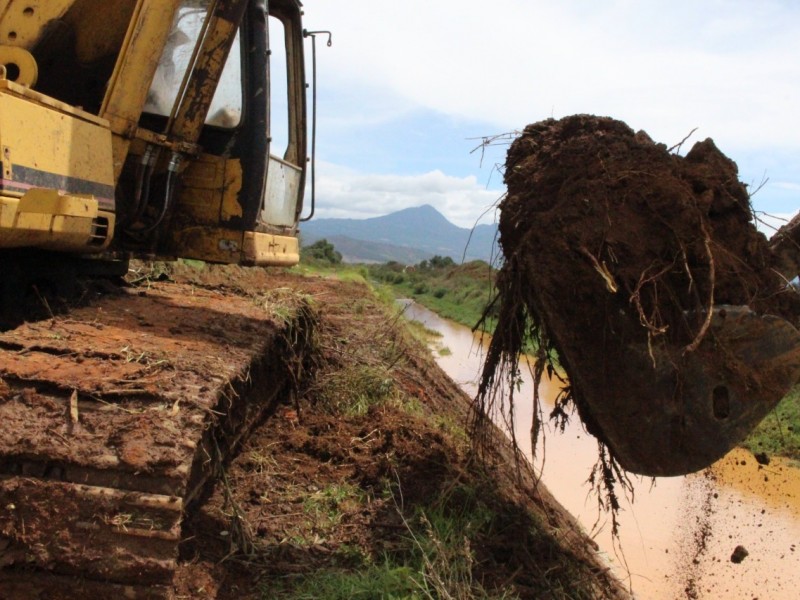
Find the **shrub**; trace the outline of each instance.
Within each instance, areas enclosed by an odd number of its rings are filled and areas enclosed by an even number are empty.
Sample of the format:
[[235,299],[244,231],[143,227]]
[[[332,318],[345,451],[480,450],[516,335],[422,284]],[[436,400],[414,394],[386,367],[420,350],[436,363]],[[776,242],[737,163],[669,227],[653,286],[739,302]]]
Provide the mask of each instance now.
[[322,239],[302,249],[302,254],[303,258],[309,258],[315,260],[326,262],[330,264],[340,264],[342,261],[342,254],[335,250],[334,245],[325,239]]

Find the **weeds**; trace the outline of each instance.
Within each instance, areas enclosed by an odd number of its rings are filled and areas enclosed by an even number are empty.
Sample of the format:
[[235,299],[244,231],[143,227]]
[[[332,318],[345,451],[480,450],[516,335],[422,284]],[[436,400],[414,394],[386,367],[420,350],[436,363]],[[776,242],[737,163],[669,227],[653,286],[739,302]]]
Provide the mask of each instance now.
[[329,530],[340,523],[345,512],[352,510],[364,501],[365,495],[361,489],[348,483],[331,485],[308,496],[303,503],[303,511],[313,520],[313,529],[324,531]]
[[415,600],[425,598],[417,592],[418,585],[414,571],[409,567],[393,565],[388,559],[384,564],[371,566],[359,571],[324,571],[306,577],[289,592],[279,584],[278,589],[273,585],[261,595],[264,600],[275,598],[276,594],[281,598],[288,600],[362,600]]
[[754,453],[765,452],[770,455],[784,456],[796,461],[800,460],[800,384],[794,388],[745,440],[742,445]]
[[[526,597],[577,599],[602,597],[581,588],[592,567],[576,565],[583,560],[563,548],[537,520],[532,508],[508,491],[507,478],[491,479],[480,464],[466,462],[467,435],[463,421],[468,405],[464,397],[446,394],[427,357],[391,313],[376,310],[376,302],[348,292],[348,306],[323,304],[315,344],[314,371],[304,371],[305,391],[293,408],[302,416],[298,422],[280,427],[244,452],[239,463],[248,473],[264,474],[248,479],[254,485],[240,495],[240,507],[252,521],[253,553],[245,552],[241,543],[229,563],[238,563],[250,581],[260,580],[261,597],[279,600],[337,599],[496,600],[515,598],[514,590]],[[223,477],[219,495],[224,517],[236,524]],[[231,540],[236,532],[224,522]],[[452,410],[442,408],[452,401]]]
[[130,262],[129,270],[125,278],[130,285],[149,288],[154,282],[164,281],[168,281],[172,279],[173,263],[158,261],[147,261],[135,260]]
[[120,349],[120,355],[122,356],[126,363],[137,363],[146,366],[147,368],[158,367],[165,367],[169,365],[169,361],[165,358],[159,358],[146,351],[138,351],[133,349],[129,346],[126,346]]
[[[473,488],[456,484],[441,498],[422,506],[404,507],[399,484],[386,485],[383,496],[393,504],[401,519],[404,531],[402,548],[375,561],[361,549],[351,545],[340,548],[336,560],[353,565],[348,569],[333,569],[312,573],[285,581],[276,588],[273,584],[263,597],[278,597],[286,600],[335,599],[474,600],[499,600],[515,598],[510,592],[502,591],[490,593],[474,578],[475,559],[473,545],[480,532],[486,532],[496,517],[488,507],[478,500],[479,492]],[[335,486],[317,493],[307,501],[317,514],[323,513],[326,519],[335,520],[336,510],[331,513],[331,505],[354,500],[362,502],[366,499],[348,486],[338,490]],[[412,516],[404,516],[409,509]]]
[[369,411],[370,407],[382,404],[396,397],[399,393],[392,378],[385,368],[354,364],[333,373],[322,382],[317,391],[317,396],[322,403],[334,412],[349,416],[363,416]]
[[288,324],[292,322],[296,319],[299,306],[308,308],[313,306],[313,298],[306,294],[301,293],[293,289],[285,287],[279,287],[260,291],[257,293],[251,293],[254,304],[261,308],[273,318],[278,321],[284,324]]

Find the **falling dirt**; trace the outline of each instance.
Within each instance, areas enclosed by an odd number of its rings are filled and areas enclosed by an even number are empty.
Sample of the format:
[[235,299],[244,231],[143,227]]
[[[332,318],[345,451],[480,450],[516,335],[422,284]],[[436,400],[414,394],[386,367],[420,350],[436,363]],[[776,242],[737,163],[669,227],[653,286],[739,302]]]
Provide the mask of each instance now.
[[498,279],[501,305],[498,329],[489,352],[482,393],[487,404],[498,367],[518,353],[528,333],[544,355],[556,352],[571,381],[560,404],[573,400],[587,429],[608,446],[613,457],[627,470],[649,475],[673,475],[699,470],[722,456],[779,401],[800,376],[800,338],[793,326],[800,318],[800,298],[772,268],[776,262],[765,237],[753,227],[747,187],[738,181],[736,165],[708,139],[694,145],[685,158],[611,118],[581,115],[529,125],[509,149],[505,174],[509,194],[501,205],[500,242],[506,259]]

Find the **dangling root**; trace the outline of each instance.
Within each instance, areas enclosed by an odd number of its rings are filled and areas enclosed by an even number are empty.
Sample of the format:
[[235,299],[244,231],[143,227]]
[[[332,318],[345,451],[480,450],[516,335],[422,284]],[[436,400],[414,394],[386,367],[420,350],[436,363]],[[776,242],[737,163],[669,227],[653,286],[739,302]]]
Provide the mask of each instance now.
[[716,277],[716,269],[715,262],[711,248],[711,238],[706,226],[705,222],[701,220],[701,229],[704,235],[704,245],[708,259],[709,275],[708,288],[709,297],[708,304],[706,308],[706,317],[698,333],[690,344],[685,347],[684,353],[695,351],[702,341],[710,327],[713,314]]

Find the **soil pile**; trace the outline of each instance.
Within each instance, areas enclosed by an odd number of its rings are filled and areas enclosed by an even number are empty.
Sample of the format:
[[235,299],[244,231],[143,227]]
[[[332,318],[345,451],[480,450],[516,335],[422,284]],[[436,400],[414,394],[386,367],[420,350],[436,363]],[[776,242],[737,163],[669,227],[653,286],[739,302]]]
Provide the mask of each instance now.
[[520,350],[526,333],[532,336],[543,356],[555,351],[569,378],[560,407],[572,400],[587,428],[602,441],[625,469],[650,475],[670,475],[694,471],[718,459],[769,411],[800,376],[800,338],[792,325],[800,318],[798,295],[773,268],[777,262],[765,237],[754,228],[747,187],[738,181],[736,164],[721,153],[710,139],[697,143],[684,158],[621,122],[608,118],[580,115],[530,124],[508,150],[505,177],[509,193],[501,205],[500,240],[506,260],[499,276],[500,323],[489,354],[482,389],[482,402],[489,402],[499,371]]

